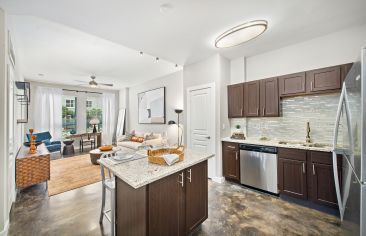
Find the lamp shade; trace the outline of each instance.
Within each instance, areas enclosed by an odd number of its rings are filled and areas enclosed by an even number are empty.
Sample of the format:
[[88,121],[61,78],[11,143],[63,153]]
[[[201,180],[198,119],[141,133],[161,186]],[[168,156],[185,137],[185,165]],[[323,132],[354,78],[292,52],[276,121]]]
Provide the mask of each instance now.
[[91,119],[89,123],[92,125],[98,125],[100,122],[98,118],[95,117]]

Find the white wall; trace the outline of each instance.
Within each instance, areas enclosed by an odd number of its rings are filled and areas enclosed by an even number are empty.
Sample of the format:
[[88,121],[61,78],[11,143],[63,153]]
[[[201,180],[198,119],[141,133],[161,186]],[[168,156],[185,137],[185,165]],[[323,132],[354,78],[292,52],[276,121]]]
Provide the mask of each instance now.
[[[187,107],[186,100],[187,102],[187,93],[186,95],[187,88],[210,83],[215,83],[216,91],[215,90],[216,103],[215,110],[216,108],[215,125],[215,156],[213,160],[216,172],[213,178],[215,180],[220,180],[222,176],[222,168],[221,145],[220,137],[227,136],[230,131],[229,122],[227,116],[227,86],[230,82],[230,61],[218,54],[217,54],[207,59],[193,64],[188,65],[184,67],[183,77],[184,97],[185,107]],[[185,121],[186,120],[186,113],[185,116]],[[184,127],[187,127],[186,123]],[[187,131],[185,128],[185,134]]]
[[[15,53],[15,60],[16,58],[15,69],[12,65],[8,55],[8,32],[12,33],[12,28],[11,23],[3,10],[0,8],[0,89],[0,112],[1,116],[0,121],[0,169],[0,235],[6,235],[9,221],[9,215],[13,201],[15,201],[16,194],[15,185],[15,156],[19,148],[22,144],[22,140],[24,125],[16,122],[19,104],[16,100],[14,93],[8,89],[9,84],[7,72],[7,67],[9,64],[9,68],[13,68],[13,74],[12,81],[14,88],[15,86],[14,81],[24,81],[21,71],[21,68],[18,60],[19,58],[15,39],[12,37],[12,42]],[[13,97],[13,104],[10,104],[14,110],[13,113],[12,125],[9,126],[8,100],[11,94]],[[13,132],[13,137],[10,136],[10,132]]]
[[[167,124],[169,120],[173,120],[177,123],[177,115],[173,110],[178,108],[181,109],[183,108],[183,75],[182,70],[144,83],[140,85],[128,88],[128,97],[127,105],[128,103],[127,114],[127,131],[135,130],[141,132],[155,132],[160,133],[168,130],[168,141],[172,144],[176,143],[177,135],[176,126],[170,126]],[[138,124],[138,93],[153,89],[159,88],[160,87],[165,87],[165,92],[166,120],[166,124]],[[183,116],[181,115],[181,119],[180,123],[183,124]],[[125,91],[120,92],[125,94]],[[123,103],[125,101],[120,101]]]
[[[314,69],[347,63],[355,61],[359,55],[361,47],[366,46],[366,25],[364,25],[340,31],[320,37],[305,41],[297,44],[291,45],[261,54],[248,57],[243,56],[236,59],[231,60],[231,84],[243,82],[246,74],[247,81],[256,80]],[[243,62],[245,58],[246,63]]]
[[360,54],[361,47],[366,46],[366,25],[361,26],[341,31],[289,46],[265,53],[247,58],[247,77],[248,81],[293,73],[346,63],[354,62]]

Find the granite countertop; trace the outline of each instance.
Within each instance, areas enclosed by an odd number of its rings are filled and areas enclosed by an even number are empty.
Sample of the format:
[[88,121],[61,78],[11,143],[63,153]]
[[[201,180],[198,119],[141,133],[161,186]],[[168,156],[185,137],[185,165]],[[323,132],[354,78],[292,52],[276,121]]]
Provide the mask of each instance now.
[[303,146],[301,143],[297,142],[292,142],[290,141],[286,144],[281,144],[280,145],[279,140],[273,140],[263,141],[256,139],[248,139],[244,140],[238,139],[233,139],[229,137],[228,137],[220,139],[223,141],[238,143],[249,144],[253,144],[267,146],[279,147],[288,148],[298,149],[316,151],[328,152],[332,152],[334,148],[330,145],[328,145],[323,147],[319,147]]
[[171,166],[164,166],[155,164],[148,162],[148,158],[144,158],[123,163],[119,164],[113,164],[107,159],[100,159],[97,161],[112,171],[114,175],[122,180],[131,186],[136,189],[175,173],[194,165],[204,161],[214,156],[214,154],[195,151],[187,149],[189,150],[185,150],[185,156],[184,160],[175,164]]

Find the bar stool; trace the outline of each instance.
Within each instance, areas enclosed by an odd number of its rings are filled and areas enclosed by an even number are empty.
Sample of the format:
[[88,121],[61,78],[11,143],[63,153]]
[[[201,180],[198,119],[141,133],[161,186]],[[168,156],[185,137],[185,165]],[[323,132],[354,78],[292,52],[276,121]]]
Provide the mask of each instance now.
[[[108,177],[110,178],[106,178],[105,171],[106,167],[101,164],[100,165],[101,169],[102,183],[102,203],[100,217],[99,223],[102,224],[103,222],[103,217],[106,217],[107,219],[111,224],[111,235],[114,236],[115,234],[115,178],[113,174],[108,168]],[[106,190],[109,190],[111,195],[111,200],[110,198],[111,204],[111,209],[109,210],[105,210],[106,194]],[[111,157],[115,155],[114,153],[106,153],[101,156],[101,158],[107,158]],[[110,218],[108,215],[109,211],[110,213]]]

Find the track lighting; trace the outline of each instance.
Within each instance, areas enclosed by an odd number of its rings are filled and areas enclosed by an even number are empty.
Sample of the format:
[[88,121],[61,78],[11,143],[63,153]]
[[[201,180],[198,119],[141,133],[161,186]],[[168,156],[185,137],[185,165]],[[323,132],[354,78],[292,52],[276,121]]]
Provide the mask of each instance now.
[[141,51],[138,53],[142,56],[144,53]]
[[156,57],[156,61],[158,62],[159,61],[159,57]]

